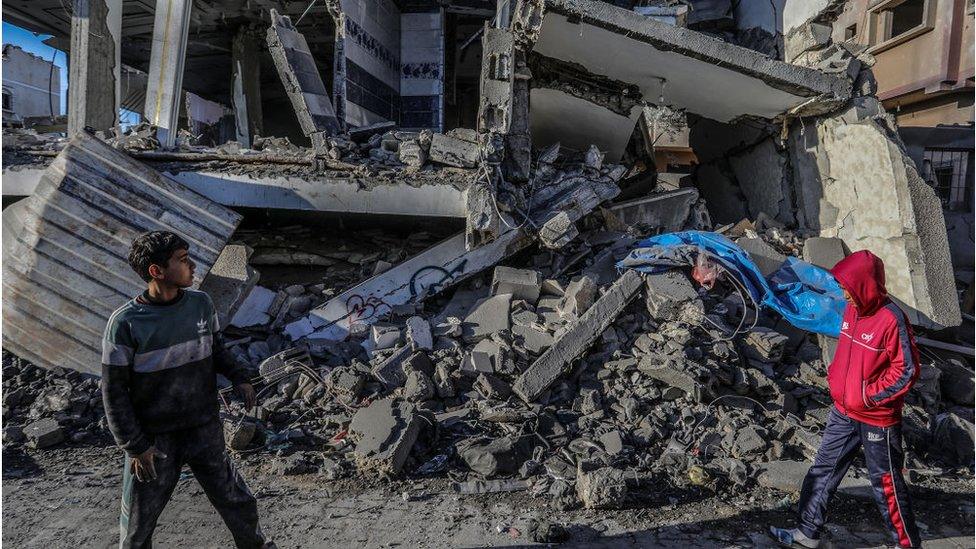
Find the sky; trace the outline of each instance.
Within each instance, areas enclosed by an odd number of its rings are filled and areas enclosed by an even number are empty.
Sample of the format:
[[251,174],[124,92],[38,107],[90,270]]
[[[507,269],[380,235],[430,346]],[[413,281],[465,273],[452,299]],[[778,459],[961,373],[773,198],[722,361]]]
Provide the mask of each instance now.
[[[9,43],[20,47],[24,50],[39,56],[47,60],[54,58],[55,65],[60,68],[61,100],[60,113],[64,115],[67,111],[67,91],[68,83],[67,54],[43,43],[51,35],[43,34],[35,34],[27,30],[3,21],[2,28],[2,42],[5,44]],[[123,128],[127,125],[137,123],[139,118],[138,114],[122,109],[121,114],[121,121]]]
[[48,60],[55,59],[55,65],[60,68],[61,97],[61,104],[60,108],[62,114],[66,112],[67,98],[67,84],[68,74],[66,62],[67,57],[64,52],[51,47],[42,42],[51,35],[42,34],[38,35],[10,23],[2,22],[2,42],[5,44],[9,43],[20,47],[26,51]]

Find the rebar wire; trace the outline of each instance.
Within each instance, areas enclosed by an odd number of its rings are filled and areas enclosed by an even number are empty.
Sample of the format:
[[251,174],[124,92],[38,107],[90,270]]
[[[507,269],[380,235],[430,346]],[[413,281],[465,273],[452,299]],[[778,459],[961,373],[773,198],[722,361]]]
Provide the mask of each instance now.
[[312,8],[317,2],[319,0],[312,0],[307,7],[295,22],[294,25],[297,28],[298,25],[302,20],[309,12]]

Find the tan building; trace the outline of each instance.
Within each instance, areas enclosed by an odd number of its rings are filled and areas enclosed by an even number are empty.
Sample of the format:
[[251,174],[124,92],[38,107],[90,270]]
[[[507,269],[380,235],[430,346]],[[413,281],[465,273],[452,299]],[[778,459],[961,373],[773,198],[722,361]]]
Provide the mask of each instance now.
[[973,211],[974,40],[974,12],[976,8],[973,0],[849,0],[833,25],[834,41],[848,40],[867,45],[877,62],[873,69],[878,85],[878,96],[888,111],[895,115],[902,137],[923,173],[937,189],[949,211]]
[[[873,70],[878,86],[877,96],[881,99],[887,111],[895,115],[899,128],[899,133],[919,171],[934,188],[942,200],[953,265],[957,278],[973,282],[976,259],[974,252],[974,152],[974,17],[976,6],[975,0],[849,0],[835,22],[832,36],[835,41],[848,40],[867,45],[876,62]],[[969,292],[966,308],[971,311],[973,294]]]

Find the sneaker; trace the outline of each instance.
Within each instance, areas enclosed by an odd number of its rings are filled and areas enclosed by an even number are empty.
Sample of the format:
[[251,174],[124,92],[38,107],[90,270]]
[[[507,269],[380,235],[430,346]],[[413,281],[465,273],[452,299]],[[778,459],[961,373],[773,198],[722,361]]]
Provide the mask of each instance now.
[[810,538],[798,529],[785,529],[769,526],[770,535],[782,546],[797,549],[817,549],[820,545],[820,540]]

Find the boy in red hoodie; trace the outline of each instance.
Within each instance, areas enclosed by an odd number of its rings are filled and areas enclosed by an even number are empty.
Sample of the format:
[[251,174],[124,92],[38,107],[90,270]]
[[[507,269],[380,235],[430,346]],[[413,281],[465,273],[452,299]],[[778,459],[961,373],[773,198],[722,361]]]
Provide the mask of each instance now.
[[876,501],[894,542],[901,547],[920,547],[921,543],[902,472],[904,456],[902,450],[901,415],[905,395],[919,376],[918,354],[913,333],[904,313],[887,297],[883,262],[869,251],[859,251],[840,261],[831,272],[844,290],[847,301],[835,356],[828,369],[827,378],[834,407],[830,412],[815,462],[804,479],[799,502],[799,526],[794,529],[769,528],[780,543],[795,547],[818,548],[821,528],[825,524],[828,503],[850,466],[859,448],[863,448]]

